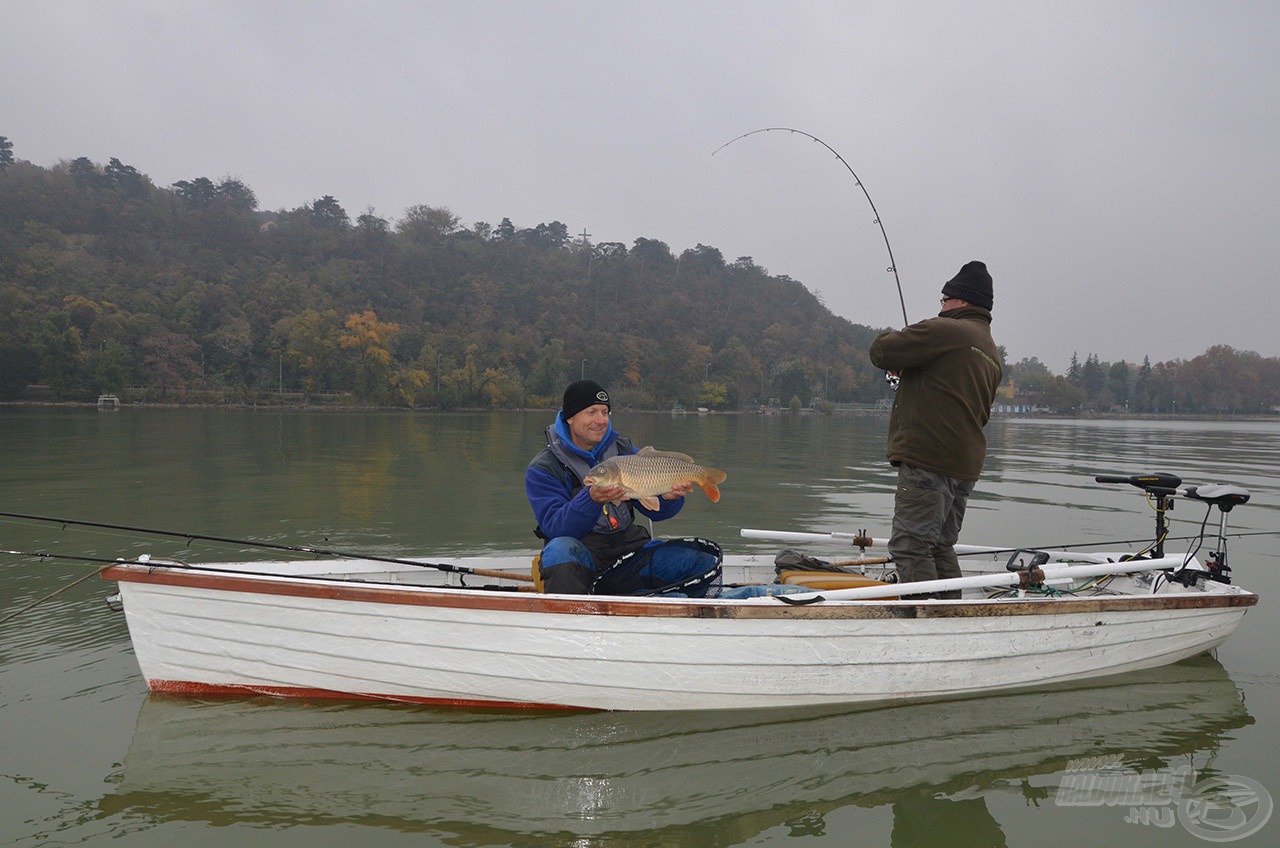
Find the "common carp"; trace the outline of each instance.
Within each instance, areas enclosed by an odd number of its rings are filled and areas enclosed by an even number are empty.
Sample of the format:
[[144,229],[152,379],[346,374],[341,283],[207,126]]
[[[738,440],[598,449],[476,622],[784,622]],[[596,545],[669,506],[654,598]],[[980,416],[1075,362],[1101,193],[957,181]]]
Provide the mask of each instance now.
[[721,496],[717,485],[728,477],[724,471],[699,465],[689,456],[684,453],[661,451],[647,445],[635,454],[615,456],[592,468],[582,482],[586,485],[616,486],[623,488],[629,496],[635,497],[646,509],[656,510],[659,505],[657,496],[670,491],[680,483],[692,482],[701,487],[711,501],[717,502]]

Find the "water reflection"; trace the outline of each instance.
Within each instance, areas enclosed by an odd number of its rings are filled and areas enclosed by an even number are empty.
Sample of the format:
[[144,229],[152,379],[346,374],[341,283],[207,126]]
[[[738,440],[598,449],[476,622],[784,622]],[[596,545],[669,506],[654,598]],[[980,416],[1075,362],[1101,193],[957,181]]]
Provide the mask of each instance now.
[[1253,722],[1233,681],[1214,659],[1202,658],[1085,687],[862,712],[800,712],[521,714],[448,711],[378,705],[322,705],[258,700],[207,702],[151,697],[143,704],[118,784],[99,804],[101,815],[226,825],[366,824],[408,833],[432,833],[454,845],[739,845],[772,828],[785,827],[794,835],[823,832],[828,818],[848,807],[891,809],[894,846],[936,845],[940,832],[974,844],[1001,844],[1001,825],[986,802],[1008,794],[1051,806],[1053,787],[1071,759],[1111,754],[1136,768],[1154,769],[1207,758],[1236,730]]

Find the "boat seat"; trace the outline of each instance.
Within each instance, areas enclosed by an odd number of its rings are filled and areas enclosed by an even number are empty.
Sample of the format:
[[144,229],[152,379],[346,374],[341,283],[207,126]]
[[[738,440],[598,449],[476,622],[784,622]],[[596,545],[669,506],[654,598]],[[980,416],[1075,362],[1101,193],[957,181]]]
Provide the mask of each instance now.
[[1249,502],[1250,492],[1242,487],[1230,484],[1213,484],[1187,487],[1185,491],[1189,497],[1217,506],[1224,512],[1229,512],[1235,506]]
[[884,581],[874,579],[862,574],[857,574],[800,570],[790,570],[779,573],[776,582],[789,585],[799,585],[818,590],[830,590],[890,585]]

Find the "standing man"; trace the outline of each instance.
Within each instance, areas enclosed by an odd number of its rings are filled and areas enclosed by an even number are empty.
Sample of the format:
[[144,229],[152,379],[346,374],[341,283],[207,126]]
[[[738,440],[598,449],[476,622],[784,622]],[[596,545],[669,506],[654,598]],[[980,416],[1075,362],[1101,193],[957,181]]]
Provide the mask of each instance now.
[[[870,348],[871,363],[901,377],[890,416],[887,457],[899,471],[889,549],[901,582],[962,577],[954,546],[959,536],[969,496],[982,471],[986,450],[985,428],[997,389],[1003,378],[999,354],[991,335],[992,279],[983,261],[970,261],[942,288],[940,315],[876,337]],[[960,591],[935,593],[940,599],[960,598]]]
[[662,496],[658,510],[650,511],[626,499],[626,489],[602,485],[584,486],[583,481],[593,467],[614,456],[637,453],[635,446],[612,429],[608,391],[592,380],[579,380],[568,385],[556,421],[547,428],[548,445],[530,462],[525,475],[526,493],[538,525],[537,534],[546,541],[539,564],[544,591],[557,593],[588,594],[596,577],[626,554],[645,546],[652,537],[634,519],[635,510],[657,521],[676,516],[693,484],[683,482]]

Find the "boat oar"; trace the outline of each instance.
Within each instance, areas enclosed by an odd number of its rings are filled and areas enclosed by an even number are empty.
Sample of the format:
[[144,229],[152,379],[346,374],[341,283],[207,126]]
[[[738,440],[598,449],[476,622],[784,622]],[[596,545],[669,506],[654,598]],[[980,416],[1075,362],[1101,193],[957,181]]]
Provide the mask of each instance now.
[[779,601],[790,604],[805,604],[828,600],[866,600],[963,589],[982,588],[1024,587],[1055,579],[1073,579],[1183,567],[1185,556],[1178,555],[1159,558],[1112,563],[1092,563],[1083,565],[1049,564],[1032,569],[986,575],[932,580],[835,590],[820,593],[785,595],[776,596]]
[[[1064,558],[1105,560],[1097,555],[1071,550],[1080,547],[1090,547],[1150,544],[1150,538],[1092,542],[1085,542],[1063,545],[1025,545],[1017,547],[1004,547],[958,544],[953,547],[958,555],[967,556],[1008,553],[1024,550],[1030,550],[1050,552],[1051,559]],[[860,534],[834,532],[826,533],[741,529],[739,534],[745,538],[795,542],[833,542],[865,548],[870,547],[887,547],[888,540]],[[1232,538],[1251,535],[1273,535],[1280,531],[1263,531],[1258,533],[1243,533],[1231,534]],[[1176,537],[1166,537],[1164,541],[1183,541],[1199,539],[1200,535]]]
[[192,540],[197,540],[292,552],[430,568],[447,572],[505,579],[523,582],[535,582],[531,574],[498,570],[479,569],[444,563],[435,563],[305,546],[286,545],[260,541],[96,522],[7,512],[0,512],[0,517],[5,517],[65,525],[107,529]]
[[[863,534],[841,533],[837,532],[821,533],[762,530],[756,529],[740,529],[740,535],[744,538],[749,538],[796,542],[839,542],[861,547],[887,547],[887,539],[877,539]],[[955,545],[956,554],[977,554],[1011,552],[1017,549],[1009,548],[998,548],[986,546]]]

